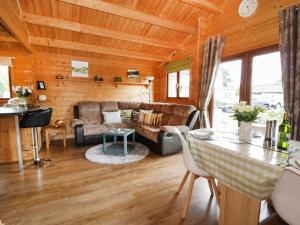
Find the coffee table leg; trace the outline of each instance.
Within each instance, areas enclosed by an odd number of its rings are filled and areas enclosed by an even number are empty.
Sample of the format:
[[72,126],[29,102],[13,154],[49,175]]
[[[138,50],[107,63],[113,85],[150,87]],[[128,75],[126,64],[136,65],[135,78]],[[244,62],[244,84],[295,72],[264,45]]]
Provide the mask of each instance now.
[[117,136],[115,134],[114,139],[114,143],[118,142],[117,141]]
[[105,155],[106,152],[106,135],[103,135],[103,151]]
[[128,154],[127,147],[127,137],[129,136],[124,136],[124,142],[123,140],[124,144],[124,155],[126,156]]
[[134,146],[135,144],[135,133],[133,133],[132,140]]

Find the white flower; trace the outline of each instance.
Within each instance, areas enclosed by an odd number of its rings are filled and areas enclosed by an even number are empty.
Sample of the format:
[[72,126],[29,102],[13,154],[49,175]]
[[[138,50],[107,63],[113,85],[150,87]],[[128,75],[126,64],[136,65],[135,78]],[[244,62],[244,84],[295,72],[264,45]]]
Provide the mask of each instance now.
[[248,105],[247,104],[247,102],[245,101],[241,101],[239,104],[239,105],[244,106]]
[[244,107],[245,112],[251,112],[253,109],[251,106],[247,105]]

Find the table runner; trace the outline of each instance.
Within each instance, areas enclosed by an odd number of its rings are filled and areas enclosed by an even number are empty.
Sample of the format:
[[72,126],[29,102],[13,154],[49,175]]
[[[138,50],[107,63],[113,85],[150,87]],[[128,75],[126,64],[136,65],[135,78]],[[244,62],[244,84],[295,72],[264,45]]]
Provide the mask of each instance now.
[[187,141],[194,159],[198,166],[213,176],[222,183],[251,197],[261,200],[266,199],[270,196],[281,173],[283,168],[284,162],[286,162],[288,155],[258,146],[245,143],[241,144],[234,143],[223,137],[218,137],[213,140],[200,140],[193,137],[193,132],[197,132],[196,130],[190,132],[187,136]]

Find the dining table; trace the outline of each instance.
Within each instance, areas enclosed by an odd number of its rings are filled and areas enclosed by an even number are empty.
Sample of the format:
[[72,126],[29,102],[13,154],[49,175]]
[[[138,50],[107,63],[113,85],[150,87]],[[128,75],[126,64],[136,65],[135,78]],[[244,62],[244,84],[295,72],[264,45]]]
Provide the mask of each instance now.
[[231,133],[225,133],[217,132],[209,138],[204,139],[199,137],[199,130],[193,130],[188,133],[186,137],[191,152],[194,160],[199,168],[207,172],[217,180],[220,192],[220,208],[219,225],[258,225],[259,221],[261,201],[270,198],[277,181],[281,174],[284,168],[288,166],[289,152],[278,151],[276,147],[270,148],[263,147],[263,137],[257,138],[247,142],[240,141],[237,136]]

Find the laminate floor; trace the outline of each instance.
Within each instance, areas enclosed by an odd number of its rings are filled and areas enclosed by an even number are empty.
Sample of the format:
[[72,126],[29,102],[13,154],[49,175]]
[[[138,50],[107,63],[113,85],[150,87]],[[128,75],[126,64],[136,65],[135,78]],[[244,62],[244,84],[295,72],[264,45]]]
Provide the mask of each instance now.
[[[163,157],[151,153],[143,160],[135,163],[122,165],[102,165],[92,163],[84,159],[84,152],[88,147],[77,148],[70,142],[68,147],[62,148],[60,142],[53,145],[49,151],[42,150],[40,155],[52,158],[53,166],[38,169],[26,168],[23,177],[17,173],[17,164],[6,164],[0,165],[0,219],[7,225],[103,225],[182,225],[186,224],[193,225],[218,225],[218,208],[215,198],[211,197],[206,180],[198,179],[195,184],[188,214],[185,220],[181,219],[184,198],[187,191],[187,183],[180,195],[174,195],[185,172],[181,154]],[[262,220],[273,213],[264,203],[262,209]],[[267,222],[269,224],[280,224]]]

